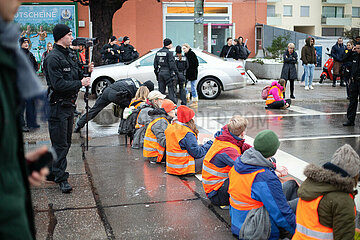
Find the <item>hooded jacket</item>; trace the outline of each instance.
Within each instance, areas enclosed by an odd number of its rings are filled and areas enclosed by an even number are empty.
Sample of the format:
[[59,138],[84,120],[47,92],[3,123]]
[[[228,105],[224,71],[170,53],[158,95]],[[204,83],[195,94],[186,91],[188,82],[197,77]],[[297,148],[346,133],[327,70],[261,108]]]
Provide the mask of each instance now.
[[302,48],[301,53],[301,59],[305,65],[310,64],[315,64],[316,62],[316,57],[315,50],[314,46],[311,46],[310,43],[311,38],[306,38],[305,43],[306,41],[306,45]]
[[279,88],[282,92],[283,90],[283,86],[280,85],[277,81],[273,81],[271,85],[271,87],[275,86],[278,88],[274,88],[269,91],[269,95],[272,95],[273,96],[275,101],[279,101],[283,100],[284,102],[284,99],[279,96],[278,90]]
[[295,64],[297,63],[298,56],[296,52],[294,51],[291,55],[288,50],[289,49],[287,49],[283,56],[284,62],[282,69],[281,76],[282,79],[288,80],[292,80],[297,79],[297,72]]
[[[250,148],[235,160],[234,169],[237,174],[248,174],[263,169],[266,170],[257,174],[252,184],[251,191],[251,198],[255,200],[263,203],[270,216],[271,228],[270,239],[279,239],[279,227],[281,227],[293,234],[296,226],[295,215],[293,211],[288,204],[283,192],[281,183],[279,179],[276,175],[274,166],[270,161],[263,157],[261,153],[253,148]],[[232,223],[231,229],[233,234],[238,235],[249,211],[250,210],[238,210],[230,206],[231,223]],[[232,177],[230,174],[230,185]],[[229,192],[231,195],[231,190],[229,187]]]
[[350,197],[349,193],[355,195],[354,190],[355,183],[354,178],[348,177],[343,177],[339,174],[337,174],[332,171],[310,163],[305,169],[304,173],[307,178],[300,187],[298,191],[298,195],[302,200],[309,201],[313,200],[323,195],[324,196],[320,201],[318,209],[319,221],[322,225],[333,229],[333,234],[334,240],[340,240],[354,239],[355,229],[355,214],[354,209],[355,205],[354,200]]

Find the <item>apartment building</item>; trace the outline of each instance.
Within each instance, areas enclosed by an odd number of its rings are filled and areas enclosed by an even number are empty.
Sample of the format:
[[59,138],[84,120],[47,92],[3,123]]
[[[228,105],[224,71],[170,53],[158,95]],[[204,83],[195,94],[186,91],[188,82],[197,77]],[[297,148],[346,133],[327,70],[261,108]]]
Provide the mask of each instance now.
[[354,29],[359,36],[360,24],[360,0],[295,0],[267,0],[267,25],[269,25],[285,29],[319,36],[341,36],[345,30]]

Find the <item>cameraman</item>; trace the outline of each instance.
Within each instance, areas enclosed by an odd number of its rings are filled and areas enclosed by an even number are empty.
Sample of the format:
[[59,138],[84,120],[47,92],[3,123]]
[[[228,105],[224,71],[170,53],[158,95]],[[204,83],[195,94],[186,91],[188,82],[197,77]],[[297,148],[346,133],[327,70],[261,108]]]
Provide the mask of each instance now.
[[355,48],[356,54],[353,55],[352,67],[351,70],[352,70],[351,75],[349,86],[349,92],[350,102],[347,111],[347,118],[348,120],[342,125],[345,126],[354,126],[355,124],[355,120],[358,103],[360,92],[360,42],[357,42]]
[[109,64],[118,63],[120,58],[120,52],[119,47],[117,44],[117,38],[114,36],[113,36],[109,39],[109,43],[104,45],[100,52],[103,56],[104,64]]
[[[83,74],[77,62],[72,59],[69,48],[73,39],[72,30],[67,26],[63,24],[57,24],[53,30],[54,42],[55,40],[54,49],[48,55],[45,60],[45,74],[48,86],[49,99],[50,103],[49,130],[51,142],[59,158],[51,164],[50,170],[51,172],[48,179],[59,183],[62,193],[68,193],[73,189],[67,180],[70,174],[66,171],[67,161],[66,157],[70,147],[75,106],[75,103],[79,89],[83,86],[89,86],[90,82],[90,77],[83,77]],[[93,65],[91,64],[89,71],[92,71]]]

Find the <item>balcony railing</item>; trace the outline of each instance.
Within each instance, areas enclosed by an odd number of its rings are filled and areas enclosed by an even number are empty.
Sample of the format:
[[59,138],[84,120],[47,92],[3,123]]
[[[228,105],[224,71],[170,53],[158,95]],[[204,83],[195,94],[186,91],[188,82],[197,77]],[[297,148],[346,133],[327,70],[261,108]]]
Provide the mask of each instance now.
[[351,15],[346,14],[344,17],[327,17],[323,15],[322,14],[321,20],[321,24],[324,25],[329,25],[333,26],[342,25],[340,26],[346,25],[348,26],[352,24],[352,19]]
[[268,16],[267,19],[267,25],[277,26],[282,25],[282,19],[281,14],[276,14],[273,16]]
[[322,0],[322,3],[335,4],[352,4],[352,0]]

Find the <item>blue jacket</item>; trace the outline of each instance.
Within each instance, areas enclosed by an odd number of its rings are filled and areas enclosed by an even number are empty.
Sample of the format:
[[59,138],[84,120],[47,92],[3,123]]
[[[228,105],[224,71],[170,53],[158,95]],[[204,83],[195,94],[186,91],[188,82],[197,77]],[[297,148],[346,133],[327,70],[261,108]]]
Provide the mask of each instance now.
[[180,144],[181,149],[185,150],[186,149],[189,154],[195,159],[197,159],[201,158],[205,156],[207,152],[210,148],[213,142],[214,141],[210,140],[206,143],[204,145],[200,145],[198,144],[196,136],[191,132],[190,132],[186,134],[184,138],[179,141],[179,146]]
[[[245,174],[252,173],[259,170],[264,169],[265,171],[257,174],[253,182],[251,190],[251,198],[258,201],[262,202],[269,214],[271,223],[271,230],[270,239],[279,239],[279,231],[278,227],[281,227],[293,234],[294,234],[296,226],[296,219],[293,211],[288,204],[283,192],[281,183],[275,173],[273,165],[270,161],[264,158],[258,151],[253,148],[249,148],[246,152],[236,159],[234,166],[235,171],[240,174]],[[230,206],[231,228],[233,234],[238,235],[247,215],[248,211],[243,210],[241,211]]]
[[345,54],[346,47],[342,44],[340,46],[337,42],[335,45],[334,44],[331,50],[331,55],[335,61],[340,62],[342,62],[343,58]]

